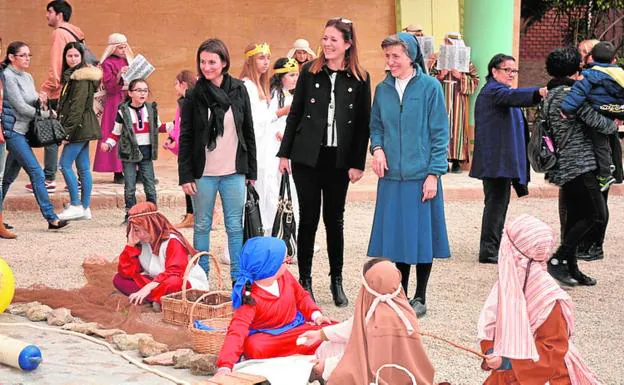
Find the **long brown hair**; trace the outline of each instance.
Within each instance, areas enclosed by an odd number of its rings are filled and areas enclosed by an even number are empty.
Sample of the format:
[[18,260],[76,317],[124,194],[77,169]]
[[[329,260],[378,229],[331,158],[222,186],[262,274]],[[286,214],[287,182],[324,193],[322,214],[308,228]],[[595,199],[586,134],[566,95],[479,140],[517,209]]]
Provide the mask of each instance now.
[[176,75],[176,80],[180,83],[184,83],[190,88],[195,86],[197,79],[197,77],[192,71],[188,70],[183,70]]
[[[258,73],[256,64],[255,59],[258,54],[256,54],[246,59],[245,61],[240,75],[240,79],[247,78],[251,80],[255,84],[258,89],[260,99],[265,100],[270,100],[270,90],[269,79],[270,81],[269,71],[262,74]],[[257,44],[255,43],[251,43],[246,47],[244,51],[245,53],[251,51],[255,49]]]
[[[351,44],[350,48],[345,51],[345,66],[358,80],[362,81],[366,79],[366,70],[360,65],[358,55],[357,42],[355,30],[353,23],[349,20],[339,17],[327,21],[325,28],[333,27],[342,33],[344,41]],[[321,51],[319,57],[314,61],[310,68],[310,72],[316,74],[326,65],[327,61],[322,50]]]

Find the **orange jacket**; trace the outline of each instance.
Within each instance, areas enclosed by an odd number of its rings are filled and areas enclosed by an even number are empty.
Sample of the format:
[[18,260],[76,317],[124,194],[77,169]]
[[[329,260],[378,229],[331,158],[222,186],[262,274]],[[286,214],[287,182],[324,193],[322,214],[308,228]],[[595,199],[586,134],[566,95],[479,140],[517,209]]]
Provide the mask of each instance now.
[[59,27],[63,27],[69,29],[81,39],[84,39],[84,35],[80,28],[68,23],[62,22],[52,33],[52,37],[50,59],[50,67],[47,79],[41,86],[41,90],[47,94],[49,99],[57,99],[60,97],[61,87],[61,83],[60,83],[63,59],[63,50],[68,43],[75,41],[75,38],[67,31]]

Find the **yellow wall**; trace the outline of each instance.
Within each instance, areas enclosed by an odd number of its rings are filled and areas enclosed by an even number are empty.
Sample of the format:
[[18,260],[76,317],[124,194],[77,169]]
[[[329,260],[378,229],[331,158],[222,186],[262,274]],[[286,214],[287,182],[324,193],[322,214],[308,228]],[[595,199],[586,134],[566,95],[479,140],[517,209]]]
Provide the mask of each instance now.
[[397,4],[397,26],[400,31],[409,24],[422,24],[426,36],[434,36],[436,48],[441,44],[445,34],[448,32],[460,32],[459,0],[396,0]]

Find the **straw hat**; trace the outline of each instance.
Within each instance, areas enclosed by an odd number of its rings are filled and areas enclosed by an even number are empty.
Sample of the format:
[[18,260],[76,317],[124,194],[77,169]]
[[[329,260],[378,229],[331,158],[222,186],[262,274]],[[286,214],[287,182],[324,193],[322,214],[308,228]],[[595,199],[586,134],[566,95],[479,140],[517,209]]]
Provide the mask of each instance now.
[[294,41],[293,46],[288,52],[286,56],[290,58],[294,57],[295,52],[299,50],[301,50],[307,52],[312,58],[316,58],[316,54],[311,50],[310,45],[308,41],[304,39],[298,39]]
[[421,24],[411,24],[409,25],[402,30],[409,33],[419,32],[423,31],[423,28]]

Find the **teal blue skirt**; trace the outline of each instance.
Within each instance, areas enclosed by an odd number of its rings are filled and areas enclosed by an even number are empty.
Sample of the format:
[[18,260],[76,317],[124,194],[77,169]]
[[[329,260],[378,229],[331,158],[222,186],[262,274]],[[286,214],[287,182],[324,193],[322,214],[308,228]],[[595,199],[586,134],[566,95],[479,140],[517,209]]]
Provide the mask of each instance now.
[[450,258],[450,251],[445,220],[443,193],[441,180],[438,180],[437,194],[433,199],[422,203],[422,192],[424,180],[411,180],[407,181],[389,180],[381,178],[378,183],[376,205],[368,252],[369,257],[382,257],[393,261],[409,264],[432,263],[433,258]]

